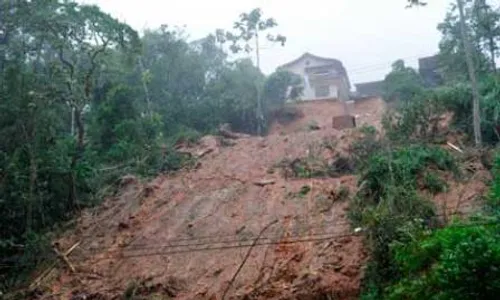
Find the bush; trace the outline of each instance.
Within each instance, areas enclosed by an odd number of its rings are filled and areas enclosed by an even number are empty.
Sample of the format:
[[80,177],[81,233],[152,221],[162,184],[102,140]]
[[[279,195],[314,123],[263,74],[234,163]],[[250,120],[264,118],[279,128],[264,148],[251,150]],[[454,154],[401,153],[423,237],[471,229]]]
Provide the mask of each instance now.
[[408,232],[413,232],[415,227],[422,228],[433,226],[435,214],[433,204],[418,193],[418,179],[424,177],[431,170],[437,169],[444,170],[458,170],[452,156],[440,147],[418,146],[402,146],[394,149],[381,149],[370,154],[367,161],[360,169],[360,184],[358,194],[352,199],[349,212],[349,216],[355,227],[364,227],[366,245],[370,253],[370,260],[367,267],[364,284],[366,293],[363,299],[380,299],[385,287],[402,276],[394,260],[393,254],[390,250],[393,243],[404,241]]
[[384,78],[384,99],[389,102],[398,101],[411,101],[415,96],[420,94],[423,90],[423,81],[418,73],[412,68],[404,66],[404,61],[398,60],[392,64],[392,71]]
[[492,170],[492,174],[493,178],[488,197],[487,196],[487,201],[490,206],[495,209],[498,209],[500,206],[500,153],[498,153],[495,158],[494,165]]
[[[497,144],[500,140],[500,103],[498,100],[500,96],[500,79],[496,76],[490,76],[488,77],[483,77],[479,84],[480,94],[481,122],[481,130],[483,142],[492,145]],[[456,128],[472,137],[473,133],[472,94],[470,85],[461,83],[455,85],[438,88],[433,93],[436,100],[444,105],[447,109],[453,113],[452,125]]]
[[418,176],[423,174],[428,168],[435,168],[441,170],[450,170],[458,173],[458,168],[452,155],[446,151],[438,147],[420,146],[417,145],[397,148],[393,150],[384,151],[382,150],[377,153],[372,154],[369,158],[360,176],[360,180],[363,184],[361,192],[373,199],[378,199],[384,196],[388,187],[392,184],[412,189],[416,189]]
[[393,245],[394,258],[400,272],[405,275],[403,279],[387,289],[387,299],[496,299],[500,290],[500,226],[486,226],[464,223],[457,223],[449,227],[432,232],[425,232],[407,244],[397,244]]
[[426,172],[423,178],[423,188],[428,189],[430,193],[436,194],[441,193],[446,191],[448,187],[447,183],[441,178],[434,173],[430,172]]
[[383,117],[383,125],[387,136],[390,140],[398,142],[406,142],[404,143],[419,141],[419,142],[432,140],[439,136],[438,125],[440,118],[445,111],[445,107],[441,101],[437,99],[432,91],[427,91],[421,93],[410,101],[398,103],[396,112],[388,113]]

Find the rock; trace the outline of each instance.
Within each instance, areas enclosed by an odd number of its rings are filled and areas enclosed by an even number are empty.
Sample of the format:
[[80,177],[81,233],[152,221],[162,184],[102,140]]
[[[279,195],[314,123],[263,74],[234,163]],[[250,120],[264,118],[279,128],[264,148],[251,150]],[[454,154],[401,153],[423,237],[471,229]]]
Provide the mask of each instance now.
[[223,269],[221,268],[219,268],[215,270],[213,274],[214,276],[218,276],[222,273]]
[[129,223],[125,222],[121,221],[123,222],[119,222],[118,227],[119,230],[123,230],[131,228],[130,227]]

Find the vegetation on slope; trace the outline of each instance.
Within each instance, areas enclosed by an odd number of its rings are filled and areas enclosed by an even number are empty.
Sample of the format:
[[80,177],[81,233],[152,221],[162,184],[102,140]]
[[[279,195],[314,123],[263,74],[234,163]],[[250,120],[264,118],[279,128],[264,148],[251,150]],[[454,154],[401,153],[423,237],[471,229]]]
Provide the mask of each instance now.
[[131,173],[148,176],[181,168],[186,159],[174,151],[174,143],[195,140],[202,134],[214,131],[220,124],[229,123],[233,129],[254,134],[260,121],[256,116],[258,89],[263,90],[264,113],[268,115],[287,100],[286,87],[295,80],[290,74],[282,72],[266,77],[248,60],[231,61],[214,34],[194,43],[189,43],[183,30],[166,26],[145,31],[141,37],[132,28],[103,12],[96,6],[78,4],[72,1],[49,0],[45,1],[0,1],[0,141],[0,209],[2,216],[0,223],[0,292],[19,285],[36,265],[52,257],[48,234],[83,208],[97,204],[123,174]]

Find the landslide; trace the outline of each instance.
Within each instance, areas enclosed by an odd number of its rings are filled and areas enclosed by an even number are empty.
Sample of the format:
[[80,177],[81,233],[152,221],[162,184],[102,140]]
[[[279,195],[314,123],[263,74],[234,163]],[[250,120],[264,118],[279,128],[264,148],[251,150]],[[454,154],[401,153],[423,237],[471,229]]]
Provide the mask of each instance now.
[[[57,242],[57,247],[63,251],[77,245],[67,257],[75,271],[65,265],[48,271],[37,284],[55,299],[133,299],[158,295],[180,299],[219,299],[227,289],[226,299],[322,299],[328,296],[337,299],[356,299],[358,295],[363,263],[366,259],[361,236],[353,234],[346,216],[349,195],[356,193],[356,179],[349,168],[308,178],[314,168],[287,171],[291,163],[306,159],[320,170],[336,165],[332,159],[347,154],[354,130],[348,129],[338,131],[331,128],[331,117],[342,114],[343,108],[339,103],[323,101],[293,104],[287,112],[299,118],[281,119],[273,125],[269,135],[263,138],[244,136],[229,140],[211,136],[204,137],[193,149],[183,149],[199,157],[195,168],[170,175],[161,175],[149,182],[141,182],[131,175],[123,178],[119,192],[96,208],[85,211],[77,221],[76,228],[64,234]],[[385,105],[381,99],[370,99],[356,103],[355,109],[358,125],[366,123],[378,127]],[[272,223],[253,247],[252,245],[263,227]]]

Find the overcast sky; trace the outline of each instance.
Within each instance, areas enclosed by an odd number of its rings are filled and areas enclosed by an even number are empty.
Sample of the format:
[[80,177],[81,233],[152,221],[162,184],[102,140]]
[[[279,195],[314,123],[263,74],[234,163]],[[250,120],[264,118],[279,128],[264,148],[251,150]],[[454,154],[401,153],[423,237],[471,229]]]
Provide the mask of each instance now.
[[336,58],[343,62],[353,83],[382,79],[389,70],[391,62],[399,58],[404,58],[408,65],[416,66],[417,58],[437,53],[440,34],[435,27],[443,20],[451,0],[428,0],[429,4],[421,8],[405,9],[406,0],[311,0],[301,1],[279,0],[189,0],[173,1],[163,0],[83,0],[82,2],[96,4],[109,13],[140,31],[146,28],[155,28],[162,24],[184,26],[191,39],[201,38],[218,28],[231,29],[233,23],[242,12],[247,12],[256,7],[261,7],[265,17],[274,17],[279,25],[274,31],[288,37],[285,47],[264,44],[261,53],[261,67],[265,73],[270,73],[278,66],[294,59],[306,52],[321,56]]

